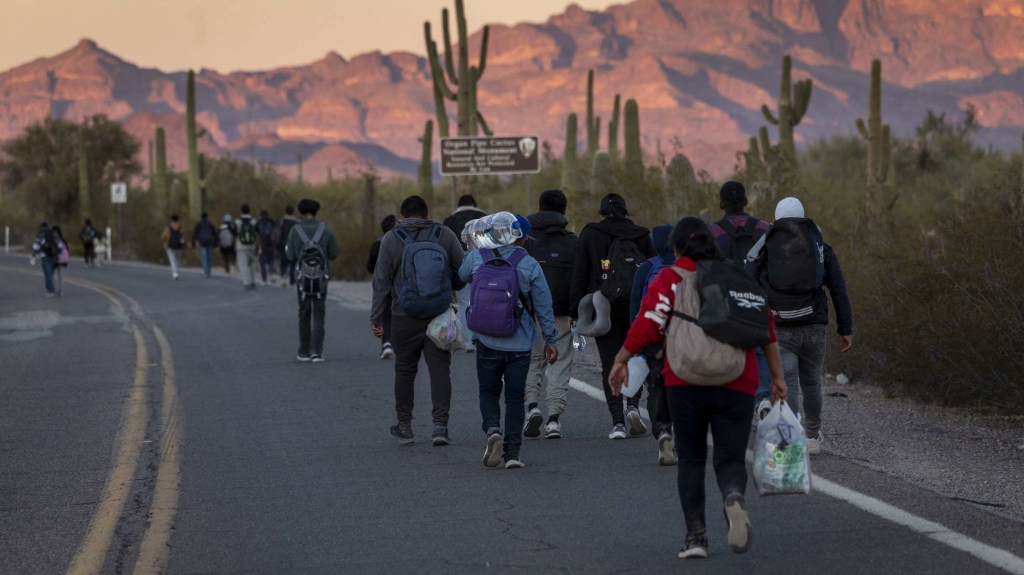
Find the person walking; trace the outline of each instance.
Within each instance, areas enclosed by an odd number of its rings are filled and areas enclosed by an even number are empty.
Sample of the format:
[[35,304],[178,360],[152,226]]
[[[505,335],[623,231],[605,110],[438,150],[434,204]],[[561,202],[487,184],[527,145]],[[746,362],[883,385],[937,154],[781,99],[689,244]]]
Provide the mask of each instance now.
[[[384,313],[382,321],[383,334],[381,338],[381,349],[379,359],[391,359],[395,356],[391,340],[391,325],[392,321],[391,310],[391,297],[389,293],[384,308]],[[379,257],[382,235],[371,246],[368,257],[366,268],[371,277],[374,273]],[[396,226],[397,218],[393,215],[388,215],[382,221],[380,225],[382,233],[386,234]]]
[[[514,326],[510,332],[502,330],[474,334],[482,427],[487,436],[483,465],[495,468],[503,458],[507,469],[522,468],[524,464],[520,454],[525,414],[524,406],[526,379],[531,365],[531,354],[536,340],[542,340],[545,359],[551,365],[558,359],[558,336],[550,291],[540,264],[522,248],[532,227],[526,218],[516,215],[523,235],[511,245],[489,250],[474,250],[468,253],[459,270],[462,281],[471,283],[484,265],[489,274],[485,279],[494,281],[497,274],[507,274],[508,278],[518,284],[518,297],[504,308],[492,306],[481,288],[471,290],[469,314],[475,305],[493,315],[506,315]],[[502,431],[500,401],[503,390],[505,402],[505,427]],[[503,259],[497,267],[489,263]],[[537,325],[543,337],[538,338]]]
[[61,297],[64,295],[64,276],[70,260],[69,248],[66,241],[63,236],[60,226],[55,225],[52,228],[53,235],[57,245],[58,254],[56,260],[54,269],[55,273],[55,293]]
[[[526,438],[540,438],[542,425],[545,439],[558,439],[562,434],[560,418],[566,411],[570,374],[575,351],[572,342],[572,329],[570,317],[570,283],[578,245],[578,237],[567,229],[568,221],[565,216],[568,199],[560,189],[545,190],[540,196],[537,213],[527,216],[530,227],[529,239],[524,245],[527,251],[539,264],[550,292],[558,338],[556,343],[557,361],[549,364],[546,352],[547,342],[538,337],[533,347],[525,387],[525,399],[528,411],[523,431]],[[543,389],[547,418],[546,426],[539,406]]]
[[52,230],[46,222],[42,222],[33,241],[31,251],[30,264],[34,266],[38,257],[43,272],[45,296],[51,298],[57,296],[54,284],[54,271],[59,253],[59,246]]
[[185,243],[183,237],[182,227],[177,214],[171,214],[168,226],[163,230],[161,238],[163,246],[167,255],[173,279],[178,281],[179,277],[179,267]]
[[822,396],[821,377],[826,353],[827,327],[829,323],[828,301],[823,290],[827,289],[835,310],[840,351],[847,352],[853,345],[852,306],[839,260],[832,247],[823,240],[820,228],[810,219],[805,217],[804,207],[797,198],[787,197],[777,204],[772,229],[765,237],[764,246],[751,266],[755,276],[768,295],[768,302],[776,321],[783,370],[789,392],[787,401],[794,413],[801,414],[806,437],[808,455],[820,454],[824,437],[821,431]]
[[261,250],[255,219],[252,217],[250,207],[247,203],[242,203],[240,218],[235,222],[237,233],[235,247],[236,260],[240,275],[245,291],[250,291],[256,288],[255,280],[257,263]]
[[281,278],[283,288],[295,285],[294,269],[291,265],[285,252],[286,245],[292,228],[298,221],[294,214],[294,210],[293,206],[289,205],[285,207],[285,214],[281,219],[278,225],[278,229],[279,241],[276,246],[280,254],[280,266],[279,271]]
[[[291,229],[287,238],[285,252],[290,264],[294,268],[299,260],[311,252],[319,256],[323,282],[317,284],[314,291],[302,280],[297,281],[297,289],[299,304],[299,334],[300,344],[297,354],[298,361],[317,363],[323,362],[323,344],[325,336],[325,328],[327,285],[329,261],[335,260],[340,254],[339,244],[335,235],[329,226],[317,219],[320,203],[311,199],[303,199],[297,204],[302,219]],[[315,244],[318,248],[308,244]]]
[[[677,487],[686,526],[685,541],[677,556],[684,559],[707,557],[708,541],[705,514],[705,472],[708,448],[707,434],[710,428],[714,447],[713,461],[717,483],[722,493],[730,548],[737,553],[747,552],[751,544],[751,528],[745,502],[747,478],[746,453],[750,432],[750,417],[758,378],[755,354],[752,349],[746,351],[743,371],[735,380],[719,386],[692,385],[678,376],[666,360],[663,369],[666,393],[678,454]],[[697,217],[686,217],[678,222],[672,232],[672,243],[676,258],[673,267],[664,269],[653,279],[636,320],[630,328],[623,346],[615,356],[610,378],[613,393],[617,394],[628,378],[628,360],[650,346],[672,337],[670,322],[685,321],[674,316],[676,295],[683,289],[681,282],[695,280],[697,263],[706,260],[722,259],[705,223]],[[774,327],[768,316],[769,342],[763,346],[771,372],[771,396],[773,401],[785,400],[786,390]]]
[[[397,423],[389,431],[402,445],[414,442],[412,423],[414,399],[414,385],[421,356],[425,359],[430,378],[433,429],[431,442],[436,446],[449,445],[448,423],[451,397],[450,352],[439,348],[426,336],[427,326],[436,314],[426,317],[419,308],[430,307],[423,300],[428,294],[431,305],[437,300],[443,305],[438,314],[450,304],[451,294],[464,286],[457,274],[464,258],[464,252],[458,239],[450,229],[429,218],[428,206],[421,196],[412,195],[404,199],[400,207],[400,220],[394,229],[384,235],[373,277],[373,295],[370,319],[372,333],[379,338],[383,337],[384,310],[390,294],[392,305],[392,342],[395,354],[395,404]],[[422,294],[415,289],[417,285],[442,286],[438,293]],[[423,258],[405,258],[402,254],[410,254],[427,252]],[[412,261],[425,264],[413,266]]]
[[87,267],[94,267],[96,258],[95,249],[95,243],[100,234],[98,230],[93,225],[90,219],[86,218],[84,226],[79,233],[79,238],[82,242],[83,246],[84,260]]
[[191,241],[192,248],[198,251],[200,261],[203,272],[206,278],[211,278],[212,258],[213,250],[217,245],[217,231],[209,220],[207,212],[202,212],[200,221],[195,225],[192,236]]
[[608,381],[615,355],[622,346],[630,325],[629,298],[636,271],[643,262],[657,254],[652,243],[648,229],[635,224],[629,219],[626,200],[618,193],[609,193],[601,200],[599,213],[602,221],[587,224],[580,233],[570,295],[570,314],[573,320],[579,319],[579,305],[584,296],[600,290],[611,303],[610,319],[611,327],[607,333],[595,339],[602,366],[602,384],[608,408],[612,418],[612,428],[609,439],[625,439],[627,435],[626,422],[630,436],[643,435],[647,430],[639,411],[641,392],[627,399],[624,411],[622,398],[612,394]]
[[222,222],[218,229],[218,242],[223,261],[226,274],[231,275],[231,263],[234,258],[235,252],[235,243],[237,235],[237,228],[230,214],[224,214]]
[[[468,222],[485,216],[485,212],[479,209],[473,196],[468,193],[460,197],[457,202],[457,208],[442,223],[453,232],[465,251],[469,248],[461,239],[463,229]],[[465,330],[465,338],[464,351],[469,352],[474,352],[473,333],[466,327],[466,310],[469,304],[470,287],[467,286],[457,292],[458,303],[460,319]]]
[[269,212],[263,208],[260,212],[260,218],[256,223],[256,229],[258,237],[259,247],[259,266],[262,285],[268,284],[268,271],[272,276],[274,265],[276,261],[274,235],[277,225],[275,221],[269,217]]

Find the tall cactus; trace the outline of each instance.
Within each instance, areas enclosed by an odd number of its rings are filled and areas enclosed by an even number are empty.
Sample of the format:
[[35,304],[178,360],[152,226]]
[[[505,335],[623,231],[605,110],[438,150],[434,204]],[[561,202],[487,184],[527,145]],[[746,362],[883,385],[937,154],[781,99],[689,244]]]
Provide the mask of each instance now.
[[593,156],[591,171],[591,191],[592,197],[598,199],[602,198],[609,192],[615,191],[613,169],[613,163],[610,154],[604,151],[599,151]]
[[595,117],[594,110],[594,70],[588,70],[587,85],[586,120],[587,153],[590,158],[599,150],[600,130],[601,121],[599,117]]
[[674,217],[680,213],[688,213],[690,205],[689,198],[697,190],[697,178],[691,161],[684,154],[674,154],[666,170],[665,187],[665,200],[670,216]]
[[577,134],[577,115],[574,113],[570,113],[567,118],[565,148],[563,157],[562,174],[562,188],[567,193],[574,193],[578,191],[577,179],[578,175],[577,152],[578,141]]
[[618,130],[620,123],[620,95],[616,94],[614,100],[613,110],[611,119],[608,123],[608,152],[612,163],[617,163],[619,159],[618,148]]
[[188,186],[188,192],[190,216],[193,221],[198,221],[203,210],[202,197],[200,189],[199,158],[197,139],[195,83],[195,76],[193,71],[189,70],[187,77],[187,93],[186,130],[189,163]]
[[91,217],[91,197],[88,176],[88,160],[86,143],[85,138],[85,124],[79,127],[77,134],[76,149],[78,160],[78,174],[79,204],[80,218],[84,220],[86,218]]
[[[633,99],[628,99],[624,107],[624,173],[626,180],[626,185],[630,188],[638,187],[642,184],[644,167],[640,137],[639,112],[637,102]],[[631,192],[636,190],[626,190]]]
[[296,180],[298,186],[302,187],[304,185],[303,172],[303,155],[300,153],[298,153],[296,159],[296,164],[297,176]]
[[779,127],[780,148],[791,162],[795,162],[796,158],[794,135],[793,130],[801,121],[807,111],[813,87],[812,79],[803,80],[792,84],[791,77],[792,60],[788,54],[783,57],[782,73],[778,101],[778,117],[773,114],[767,105],[762,105],[762,112],[767,121]]
[[891,160],[890,127],[882,122],[881,115],[881,60],[875,59],[872,63],[869,109],[869,116],[867,124],[860,117],[856,121],[856,125],[860,134],[868,143],[867,181],[870,186],[886,182]]
[[[445,99],[457,102],[458,136],[475,136],[480,129],[487,135],[493,134],[477,106],[477,85],[485,70],[489,33],[489,27],[484,25],[478,66],[471,66],[469,62],[468,45],[468,33],[463,0],[455,0],[458,41],[458,60],[456,65],[452,46],[449,22],[448,8],[442,9],[443,38],[445,51],[443,69],[436,42],[432,38],[430,22],[424,22],[424,34],[434,86],[435,106],[440,136],[448,137],[448,124],[444,101]],[[447,70],[447,81],[444,75]]]
[[418,179],[420,194],[430,207],[433,203],[433,178],[432,157],[433,123],[430,119],[425,123],[423,136],[419,140],[422,144],[422,151],[421,158],[418,168]]
[[157,127],[155,133],[155,154],[156,170],[154,182],[154,192],[158,213],[162,219],[166,215],[166,211],[169,200],[168,171],[166,157],[166,152],[165,133],[163,127]]

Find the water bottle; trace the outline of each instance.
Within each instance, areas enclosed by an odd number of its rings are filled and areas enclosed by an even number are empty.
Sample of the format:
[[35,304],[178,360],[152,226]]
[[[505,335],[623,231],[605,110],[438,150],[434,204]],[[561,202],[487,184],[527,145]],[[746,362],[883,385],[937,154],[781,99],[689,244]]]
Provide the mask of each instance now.
[[628,373],[628,383],[621,390],[622,395],[629,397],[633,397],[642,387],[650,371],[647,359],[643,354],[630,358],[627,363]]
[[515,215],[508,212],[499,212],[468,222],[465,226],[462,233],[462,239],[464,243],[474,249],[491,249],[509,245],[524,236]]
[[573,347],[576,352],[581,352],[585,350],[587,346],[587,342],[584,336],[579,335],[576,321],[571,321],[571,334]]

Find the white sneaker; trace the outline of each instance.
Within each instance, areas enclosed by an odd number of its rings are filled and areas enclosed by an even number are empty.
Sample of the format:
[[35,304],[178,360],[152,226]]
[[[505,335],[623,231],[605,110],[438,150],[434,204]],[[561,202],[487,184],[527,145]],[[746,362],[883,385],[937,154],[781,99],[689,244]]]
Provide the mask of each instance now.
[[675,452],[675,446],[674,437],[666,431],[661,433],[658,439],[659,451],[658,464],[664,466],[671,466],[677,464],[677,456]]
[[545,438],[550,439],[554,439],[561,438],[560,425],[560,421],[549,421],[546,426],[545,434]]
[[395,354],[392,347],[391,343],[385,343],[382,348],[379,358],[382,360],[391,359],[395,357]]
[[609,439],[616,440],[623,439],[627,438],[625,425],[620,423],[621,424],[614,424],[612,430],[609,435]]
[[821,446],[823,442],[823,434],[819,431],[816,437],[807,437],[806,440],[807,451],[808,455],[821,455]]
[[523,436],[527,438],[536,438],[540,437],[540,430],[544,420],[539,408],[533,407],[528,414],[523,429]]

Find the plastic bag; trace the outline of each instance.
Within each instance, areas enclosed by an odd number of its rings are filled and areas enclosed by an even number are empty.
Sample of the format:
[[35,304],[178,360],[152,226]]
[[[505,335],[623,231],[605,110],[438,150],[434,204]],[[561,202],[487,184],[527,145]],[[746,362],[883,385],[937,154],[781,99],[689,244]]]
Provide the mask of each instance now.
[[759,495],[808,494],[811,488],[811,477],[804,430],[798,418],[785,401],[781,401],[774,404],[764,419],[758,424],[753,455],[752,471]]
[[464,346],[464,330],[457,311],[454,306],[450,306],[446,311],[436,317],[429,323],[426,334],[429,339],[439,348],[446,351],[462,350]]

